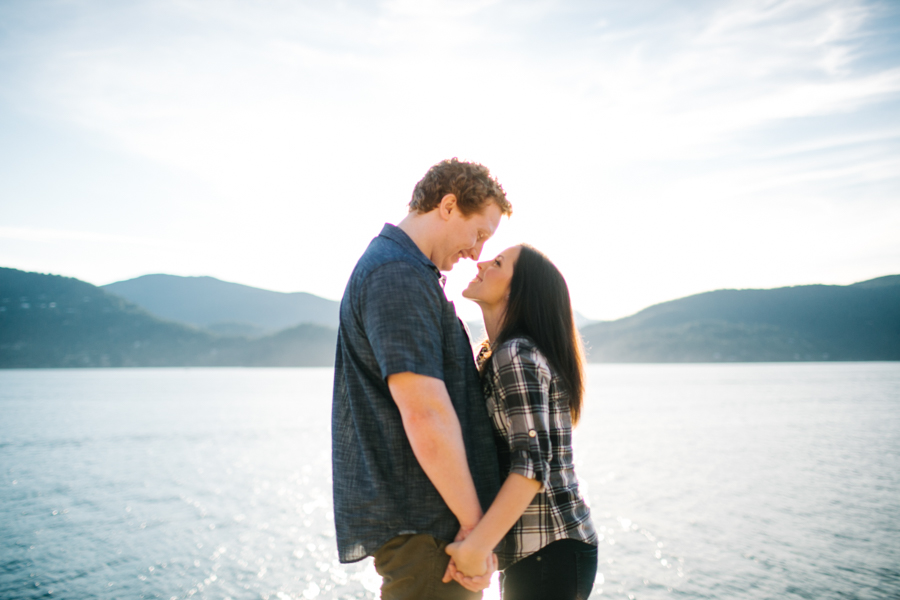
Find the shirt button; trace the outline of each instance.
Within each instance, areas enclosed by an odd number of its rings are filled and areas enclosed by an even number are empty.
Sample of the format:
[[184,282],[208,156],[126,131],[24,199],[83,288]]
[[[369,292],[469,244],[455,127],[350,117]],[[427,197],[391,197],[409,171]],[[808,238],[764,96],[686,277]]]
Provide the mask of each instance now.
[[528,435],[533,438],[534,437],[536,437],[536,431],[532,429],[533,430],[529,430]]

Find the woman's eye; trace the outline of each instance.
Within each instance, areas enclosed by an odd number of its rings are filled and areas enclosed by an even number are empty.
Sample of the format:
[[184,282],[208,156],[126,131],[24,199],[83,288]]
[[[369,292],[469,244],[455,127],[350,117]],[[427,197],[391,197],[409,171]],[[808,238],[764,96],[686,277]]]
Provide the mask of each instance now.
[[496,259],[493,261],[495,265],[499,267],[500,265],[500,261],[497,259]]

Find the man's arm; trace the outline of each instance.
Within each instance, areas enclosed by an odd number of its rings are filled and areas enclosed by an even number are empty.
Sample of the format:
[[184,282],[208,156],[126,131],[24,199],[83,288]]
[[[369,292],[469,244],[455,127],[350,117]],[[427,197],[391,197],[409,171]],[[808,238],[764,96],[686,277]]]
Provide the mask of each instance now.
[[483,514],[468,465],[460,424],[443,380],[409,372],[388,375],[387,382],[392,396],[400,411],[405,432],[418,462],[447,505],[459,521],[463,531],[467,532],[476,526]]

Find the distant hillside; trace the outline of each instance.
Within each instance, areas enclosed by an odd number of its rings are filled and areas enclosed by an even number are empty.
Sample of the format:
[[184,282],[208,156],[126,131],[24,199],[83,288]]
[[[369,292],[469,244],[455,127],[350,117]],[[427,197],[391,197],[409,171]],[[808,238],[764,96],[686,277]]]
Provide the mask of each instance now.
[[[766,290],[719,290],[659,304],[622,320],[589,324],[582,329],[591,362],[702,362],[826,360],[900,360],[900,274],[845,286],[812,285]],[[0,368],[142,366],[332,366],[337,330],[314,324],[296,325],[270,335],[254,338],[219,334],[187,324],[163,320],[127,300],[76,279],[0,268]],[[235,324],[236,334],[245,325]]]
[[195,325],[223,335],[258,335],[274,332],[303,323],[312,323],[337,329],[339,303],[303,292],[281,293],[223,281],[210,277],[185,277],[157,274],[144,276],[103,286],[105,290],[126,299],[163,319]]
[[835,360],[900,360],[900,275],[892,275],[847,286],[810,285],[766,290],[722,290],[704,293],[652,306],[630,317],[586,326],[581,331],[588,347],[590,362],[681,362]]
[[328,366],[333,364],[336,330],[313,324],[300,325],[260,339],[221,336],[186,325],[158,319],[143,309],[102,289],[76,279],[0,268],[0,368],[63,367],[228,366]]
[[[466,324],[470,331],[470,334],[474,343],[480,342],[483,339],[487,337],[484,328],[483,319],[476,320],[466,321]],[[599,323],[599,321],[589,319],[581,314],[577,311],[574,311],[574,319],[576,327],[580,329],[588,325]]]

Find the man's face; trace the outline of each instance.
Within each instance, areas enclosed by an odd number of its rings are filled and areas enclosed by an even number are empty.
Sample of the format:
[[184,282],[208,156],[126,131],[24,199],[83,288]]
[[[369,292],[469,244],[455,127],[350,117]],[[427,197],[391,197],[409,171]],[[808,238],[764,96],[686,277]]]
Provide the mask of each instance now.
[[499,206],[494,201],[489,201],[481,213],[475,213],[468,217],[463,216],[455,205],[451,211],[445,223],[446,233],[442,242],[435,249],[435,255],[431,258],[441,271],[450,271],[460,258],[478,259],[480,255],[484,244],[495,232],[498,227],[502,214]]

